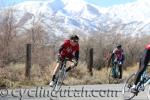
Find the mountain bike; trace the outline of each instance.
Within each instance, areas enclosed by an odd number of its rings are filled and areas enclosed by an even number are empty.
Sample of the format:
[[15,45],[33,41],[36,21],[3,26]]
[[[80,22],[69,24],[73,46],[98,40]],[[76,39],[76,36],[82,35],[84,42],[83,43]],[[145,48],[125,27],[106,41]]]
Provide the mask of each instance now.
[[109,84],[115,83],[119,83],[120,79],[119,78],[120,74],[121,74],[119,70],[120,62],[121,61],[114,61],[111,68],[109,72],[109,77],[108,75],[109,79]]
[[[142,75],[139,82],[138,83],[136,87],[137,87],[137,92],[132,92],[132,87],[133,87],[136,75],[136,73],[131,74],[127,80],[126,81],[123,88],[122,93],[124,99],[126,100],[130,100],[134,98],[134,97],[138,95],[138,93],[144,91],[146,86],[150,83],[150,76],[148,75],[147,70],[142,74]],[[148,66],[150,66],[149,64]]]
[[69,59],[67,58],[65,58],[61,63],[60,68],[59,66],[59,71],[57,72],[54,80],[54,84],[52,88],[52,90],[58,92],[60,89],[63,83],[64,79],[65,79],[67,74],[66,73],[66,64]]

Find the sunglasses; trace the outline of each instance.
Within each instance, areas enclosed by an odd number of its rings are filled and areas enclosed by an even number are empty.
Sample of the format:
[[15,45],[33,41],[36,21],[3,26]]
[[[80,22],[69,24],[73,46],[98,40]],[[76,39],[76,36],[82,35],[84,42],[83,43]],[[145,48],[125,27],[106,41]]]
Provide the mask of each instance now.
[[72,40],[77,43],[78,43],[78,40]]

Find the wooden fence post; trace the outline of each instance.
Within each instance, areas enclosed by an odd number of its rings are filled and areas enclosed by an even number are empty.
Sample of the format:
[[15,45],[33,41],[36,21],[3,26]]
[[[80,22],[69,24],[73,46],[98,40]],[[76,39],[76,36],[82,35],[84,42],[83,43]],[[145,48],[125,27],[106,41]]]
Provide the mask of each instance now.
[[26,66],[25,73],[25,77],[30,80],[30,76],[31,62],[31,44],[27,44],[26,47]]
[[89,48],[91,49],[88,49],[88,53],[87,56],[88,54],[87,59],[87,65],[88,71],[91,76],[93,76],[93,70],[92,72],[93,64],[93,48]]

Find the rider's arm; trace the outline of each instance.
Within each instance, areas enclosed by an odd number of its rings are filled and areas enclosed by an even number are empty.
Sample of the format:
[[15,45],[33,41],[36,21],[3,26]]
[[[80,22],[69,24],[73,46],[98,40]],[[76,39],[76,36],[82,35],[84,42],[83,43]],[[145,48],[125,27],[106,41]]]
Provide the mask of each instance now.
[[58,50],[59,54],[60,54],[64,47],[64,44],[62,44]]
[[74,56],[75,61],[74,62],[74,66],[77,66],[78,65],[79,53],[79,44],[78,44],[75,49]]
[[125,55],[123,49],[122,51],[122,61],[123,63],[125,59]]
[[122,57],[122,61],[126,60],[125,59],[125,55],[123,53]]
[[109,67],[112,59],[114,55],[114,53],[112,53],[108,61],[108,67]]
[[61,44],[59,49],[58,50],[59,55],[60,54],[62,50],[66,47],[67,47],[67,46],[69,42],[68,40],[65,40],[63,44]]
[[76,51],[75,54],[75,63],[74,61],[76,67],[78,64],[79,55],[79,51]]

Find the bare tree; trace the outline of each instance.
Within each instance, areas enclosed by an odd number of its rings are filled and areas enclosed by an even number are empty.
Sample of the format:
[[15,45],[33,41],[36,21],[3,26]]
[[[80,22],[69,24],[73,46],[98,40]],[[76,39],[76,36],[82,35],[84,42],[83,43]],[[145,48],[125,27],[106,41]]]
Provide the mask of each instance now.
[[15,9],[9,8],[11,9],[7,9],[3,12],[2,12],[1,16],[0,29],[1,30],[0,35],[0,45],[1,55],[0,53],[1,62],[4,66],[6,64],[10,61],[8,60],[11,60],[10,55],[11,55],[9,51],[11,47],[11,44],[16,36],[17,31],[16,33],[16,31],[17,29],[15,21],[16,21],[15,19],[14,12],[15,14]]

